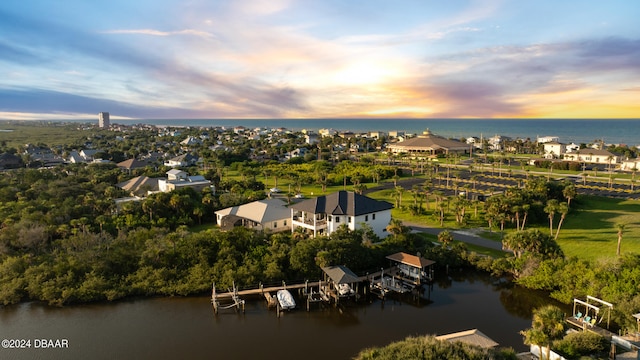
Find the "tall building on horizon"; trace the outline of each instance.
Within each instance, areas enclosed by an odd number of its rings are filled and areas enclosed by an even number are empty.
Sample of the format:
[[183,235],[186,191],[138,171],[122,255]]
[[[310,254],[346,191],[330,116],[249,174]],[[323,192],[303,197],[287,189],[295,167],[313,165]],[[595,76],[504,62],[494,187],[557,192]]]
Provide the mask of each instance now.
[[98,124],[100,128],[109,128],[110,126],[110,117],[109,112],[99,112],[98,115],[99,124]]

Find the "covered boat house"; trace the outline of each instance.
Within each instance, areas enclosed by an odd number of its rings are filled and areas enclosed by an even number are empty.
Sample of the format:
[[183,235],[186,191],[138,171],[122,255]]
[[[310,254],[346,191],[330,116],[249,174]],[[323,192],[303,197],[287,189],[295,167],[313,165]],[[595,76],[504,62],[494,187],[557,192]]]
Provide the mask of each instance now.
[[333,298],[337,303],[339,299],[351,297],[356,295],[356,290],[355,286],[361,281],[359,277],[344,265],[335,266],[322,267],[324,274],[324,281],[326,285],[321,289],[325,294]]
[[415,285],[419,285],[433,281],[433,270],[432,265],[434,265],[435,261],[424,258],[418,252],[417,256],[402,252],[398,252],[387,257],[398,270],[397,275],[404,281],[410,282]]

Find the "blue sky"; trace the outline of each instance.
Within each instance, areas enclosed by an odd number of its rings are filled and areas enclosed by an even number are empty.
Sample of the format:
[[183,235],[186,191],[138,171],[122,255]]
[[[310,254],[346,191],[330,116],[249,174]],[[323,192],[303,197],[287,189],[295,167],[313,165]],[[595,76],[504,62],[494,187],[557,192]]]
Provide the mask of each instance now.
[[468,1],[364,1],[308,0],[213,1],[209,0],[63,1],[9,0],[0,3],[0,119],[52,119],[95,118],[99,111],[109,111],[114,118],[255,118],[390,117],[476,118],[640,118],[640,2],[633,0],[594,1],[498,0]]

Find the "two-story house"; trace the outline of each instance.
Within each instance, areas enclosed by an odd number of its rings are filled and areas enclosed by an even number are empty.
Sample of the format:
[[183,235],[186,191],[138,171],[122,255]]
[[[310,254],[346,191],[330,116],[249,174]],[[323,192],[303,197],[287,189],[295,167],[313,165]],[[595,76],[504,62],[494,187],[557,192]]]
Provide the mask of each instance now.
[[299,227],[303,228],[314,236],[329,235],[343,225],[352,230],[361,229],[364,223],[371,228],[378,237],[385,238],[388,234],[385,229],[391,220],[391,211],[393,205],[384,201],[380,201],[349,191],[339,191],[335,193],[310,199],[291,205],[292,231]]

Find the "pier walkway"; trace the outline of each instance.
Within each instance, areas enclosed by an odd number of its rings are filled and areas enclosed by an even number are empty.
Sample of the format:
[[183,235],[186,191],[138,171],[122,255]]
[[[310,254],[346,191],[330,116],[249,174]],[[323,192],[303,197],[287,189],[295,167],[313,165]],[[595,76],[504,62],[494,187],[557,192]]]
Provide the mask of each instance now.
[[[318,281],[306,281],[301,283],[289,284],[284,283],[281,285],[265,287],[261,285],[256,288],[241,290],[235,292],[231,291],[222,293],[216,293],[216,299],[224,299],[233,297],[234,294],[238,296],[255,295],[262,295],[265,293],[269,293],[276,292],[283,289],[302,289],[306,287],[315,287],[327,285],[325,281],[316,280]],[[386,274],[394,273],[395,268],[388,268],[377,272],[371,273],[358,277],[359,282],[370,281],[372,278],[381,276],[382,272]]]

